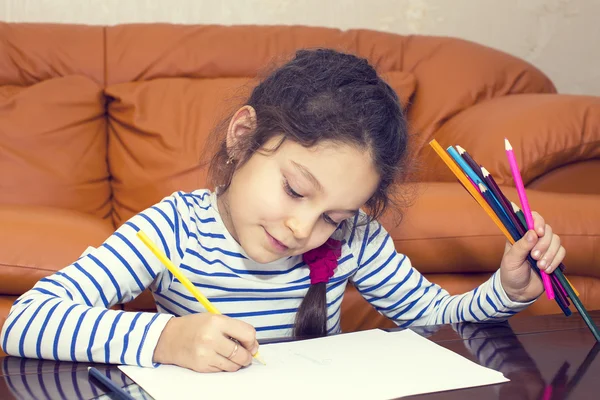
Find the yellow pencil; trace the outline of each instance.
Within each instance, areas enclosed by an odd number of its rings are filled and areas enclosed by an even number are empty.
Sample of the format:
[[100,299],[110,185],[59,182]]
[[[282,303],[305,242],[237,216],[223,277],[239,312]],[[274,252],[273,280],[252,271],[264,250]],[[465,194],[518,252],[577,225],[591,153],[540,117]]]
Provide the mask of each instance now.
[[[221,314],[221,312],[215,307],[210,302],[191,282],[171,261],[151,240],[144,232],[138,230],[137,235],[142,241],[151,251],[169,270],[191,293],[210,314]],[[266,365],[259,355],[258,351],[252,356],[258,361],[264,365]]]
[[579,298],[580,295],[578,291],[577,291],[573,285],[568,279],[565,275],[565,279],[567,282],[571,287],[575,293]]

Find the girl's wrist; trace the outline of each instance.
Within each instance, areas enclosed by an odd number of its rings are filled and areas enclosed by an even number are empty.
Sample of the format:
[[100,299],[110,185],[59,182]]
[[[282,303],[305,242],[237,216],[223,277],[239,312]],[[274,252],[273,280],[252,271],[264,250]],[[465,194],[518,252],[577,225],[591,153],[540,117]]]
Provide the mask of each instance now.
[[535,300],[539,295],[536,296],[531,293],[530,285],[520,289],[513,289],[510,284],[507,284],[505,276],[501,272],[500,277],[500,285],[502,289],[510,301],[514,303],[529,303]]
[[170,344],[171,342],[170,337],[172,332],[175,328],[173,326],[177,324],[176,320],[179,318],[175,317],[169,320],[164,327],[162,331],[154,351],[153,358],[153,362],[163,364],[170,364],[171,356],[172,352]]
[[540,295],[534,296],[526,289],[518,291],[514,291],[510,288],[503,284],[502,283],[503,289],[510,301],[517,303],[529,303],[537,299]]
[[536,297],[531,298],[531,295],[523,294],[513,294],[509,291],[505,291],[509,299],[513,302],[518,303],[528,303],[536,299]]

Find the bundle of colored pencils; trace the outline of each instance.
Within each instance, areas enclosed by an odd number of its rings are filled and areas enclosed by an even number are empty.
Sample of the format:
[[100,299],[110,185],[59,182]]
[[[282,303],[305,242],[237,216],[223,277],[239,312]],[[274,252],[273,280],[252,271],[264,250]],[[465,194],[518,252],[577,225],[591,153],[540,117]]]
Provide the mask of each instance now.
[[[455,147],[449,146],[445,152],[435,139],[429,143],[432,147],[465,188],[496,224],[511,244],[521,239],[528,229],[533,229],[533,220],[516,160],[510,143],[505,138],[505,148],[521,204],[521,208],[509,200],[502,192],[492,176],[486,169],[475,161],[460,145]],[[597,341],[600,342],[600,331],[581,302],[576,291],[564,274],[565,265],[561,264],[551,275],[539,270],[536,261],[529,255],[528,260],[531,267],[542,280],[548,299],[554,299],[560,308],[566,316],[571,315],[569,299],[571,300]]]

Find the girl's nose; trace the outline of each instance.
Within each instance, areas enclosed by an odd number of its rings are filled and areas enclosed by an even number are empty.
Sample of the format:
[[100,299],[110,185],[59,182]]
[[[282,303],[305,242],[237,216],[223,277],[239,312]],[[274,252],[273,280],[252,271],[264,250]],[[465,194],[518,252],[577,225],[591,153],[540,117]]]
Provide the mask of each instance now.
[[300,218],[295,217],[291,218],[288,218],[286,222],[286,226],[290,229],[295,239],[300,240],[306,240],[311,235],[314,225],[308,218]]

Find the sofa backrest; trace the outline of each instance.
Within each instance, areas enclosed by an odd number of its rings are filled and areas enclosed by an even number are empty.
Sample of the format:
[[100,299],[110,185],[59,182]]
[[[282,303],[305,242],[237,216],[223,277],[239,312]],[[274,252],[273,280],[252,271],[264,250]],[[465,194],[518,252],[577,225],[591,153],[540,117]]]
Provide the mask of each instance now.
[[491,98],[520,93],[552,93],[556,90],[547,77],[528,63],[498,51],[459,39],[422,36],[405,36],[365,30],[347,30],[293,26],[200,26],[157,24],[135,24],[104,27],[40,24],[0,24],[0,34],[4,39],[0,44],[0,184],[9,189],[0,191],[0,203],[29,203],[74,209],[113,220],[115,226],[174,191],[205,187],[205,169],[201,164],[211,128],[239,106],[263,73],[292,55],[299,48],[330,47],[367,57],[398,93],[405,107],[419,147],[429,139],[446,120],[475,104]]

